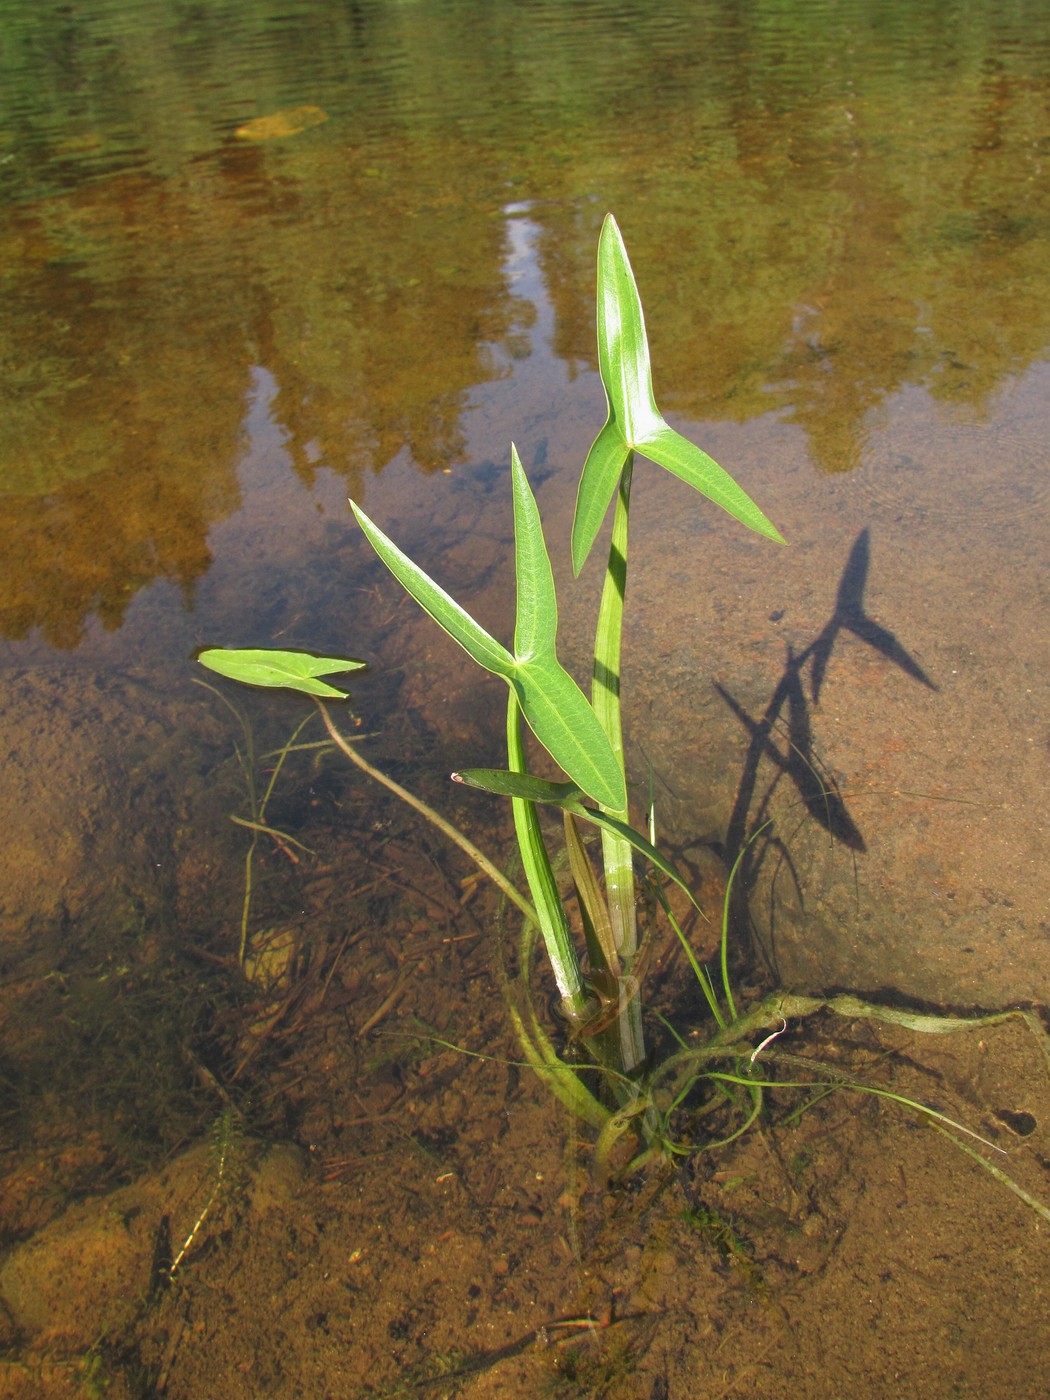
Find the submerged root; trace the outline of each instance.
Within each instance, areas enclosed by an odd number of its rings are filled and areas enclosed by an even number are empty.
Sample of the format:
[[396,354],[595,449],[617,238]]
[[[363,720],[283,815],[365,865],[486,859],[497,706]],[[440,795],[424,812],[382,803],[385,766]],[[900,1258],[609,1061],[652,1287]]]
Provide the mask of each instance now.
[[[661,1160],[673,1166],[696,1154],[727,1146],[750,1131],[758,1122],[767,1090],[792,1089],[815,1091],[819,1097],[842,1090],[885,1099],[922,1118],[1050,1224],[1050,1209],[963,1137],[997,1153],[1005,1150],[959,1122],[913,1098],[865,1082],[827,1063],[771,1048],[771,1044],[791,1023],[824,1012],[852,1020],[870,1020],[924,1034],[951,1034],[1021,1021],[1035,1038],[1050,1071],[1050,1036],[1038,1015],[1024,1008],[969,1017],[918,1012],[872,1003],[848,994],[825,998],[775,992],[713,1035],[706,1043],[681,1050],[657,1067],[637,1100],[608,1115],[595,1144],[595,1170],[598,1177],[624,1179]],[[699,1118],[719,1108],[732,1109],[738,1121],[735,1127],[701,1142],[684,1142],[673,1133],[671,1119],[699,1087],[716,1090],[715,1097],[693,1114]],[[806,1078],[775,1078],[762,1074],[761,1060],[806,1071]],[[616,1171],[612,1160],[626,1139],[633,1137],[636,1149]],[[751,1042],[764,1031],[773,1031],[755,1046]]]

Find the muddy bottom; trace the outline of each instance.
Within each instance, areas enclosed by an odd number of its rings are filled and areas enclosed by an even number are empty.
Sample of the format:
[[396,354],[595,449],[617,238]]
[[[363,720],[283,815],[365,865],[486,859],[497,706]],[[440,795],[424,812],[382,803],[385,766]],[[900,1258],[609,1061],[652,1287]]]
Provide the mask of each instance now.
[[[627,1147],[599,1169],[593,1143],[522,1062],[503,996],[517,935],[463,860],[395,804],[358,802],[361,778],[309,764],[288,774],[301,847],[269,837],[258,846],[245,972],[236,965],[236,907],[196,952],[230,991],[206,1031],[187,1025],[180,1050],[194,1069],[194,1107],[136,1159],[112,1106],[92,1119],[93,1174],[69,1166],[87,1147],[83,1113],[25,1118],[3,1157],[2,1397],[424,1397],[1037,1396],[1045,1395],[1050,1277],[1046,1219],[920,1116],[887,1099],[842,1088],[817,1101],[788,1086],[765,1093],[762,1115],[731,1145],[704,1151],[705,1120],[674,1119],[679,1151],[619,1177]],[[955,1136],[1041,1201],[1050,1203],[1050,1082],[1041,1039],[1022,1021],[936,1037],[825,1013],[792,1023],[757,1063],[782,1082],[806,1077],[796,1057],[819,1061],[828,1073],[936,1107],[988,1141]],[[650,1043],[657,1057],[672,1048],[654,1013],[666,1015],[687,1043],[704,1026],[699,997],[674,939],[661,936],[646,983]],[[82,1059],[82,1106],[97,1092],[90,1055]],[[703,955],[712,953],[712,929],[698,922],[690,932]],[[184,852],[183,884],[190,889],[199,851]],[[717,910],[718,874],[709,874],[701,894]],[[479,811],[468,803],[452,815],[476,828]],[[739,970],[740,1001],[760,993]],[[536,1005],[545,1009],[550,989],[536,978]]]

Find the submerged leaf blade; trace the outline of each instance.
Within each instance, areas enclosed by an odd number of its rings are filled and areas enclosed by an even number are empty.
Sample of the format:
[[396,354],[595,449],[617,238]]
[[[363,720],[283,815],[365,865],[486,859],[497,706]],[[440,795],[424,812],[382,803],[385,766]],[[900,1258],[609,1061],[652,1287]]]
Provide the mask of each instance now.
[[679,887],[699,911],[699,907],[689,887],[673,866],[652,843],[625,822],[603,811],[588,807],[581,800],[584,795],[577,785],[551,782],[530,775],[484,768],[463,769],[452,775],[454,781],[500,796],[524,798],[530,801],[547,804],[576,815],[621,838]]
[[485,791],[491,794],[556,805],[569,801],[579,802],[585,794],[574,782],[557,783],[522,772],[485,768],[469,768],[451,774],[453,781]]

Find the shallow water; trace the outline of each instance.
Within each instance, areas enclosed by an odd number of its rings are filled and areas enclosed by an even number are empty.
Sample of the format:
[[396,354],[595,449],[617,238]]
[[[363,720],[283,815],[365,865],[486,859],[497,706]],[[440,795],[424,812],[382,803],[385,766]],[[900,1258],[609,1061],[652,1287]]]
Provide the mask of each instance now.
[[[322,1047],[381,1011],[404,1031],[429,1003],[405,972],[405,938],[476,1046],[502,1026],[486,920],[457,933],[461,870],[440,845],[340,771],[294,759],[274,796],[273,824],[306,845],[259,848],[251,936],[283,928],[297,954],[279,973],[314,996],[299,1090],[280,1025],[262,1054],[251,1050],[252,998],[229,963],[243,923],[246,793],[232,750],[247,743],[233,714],[191,682],[202,643],[283,645],[368,658],[371,670],[353,689],[374,756],[494,846],[507,838],[496,809],[447,791],[453,765],[499,761],[501,697],[396,592],[351,524],[349,494],[500,636],[511,631],[509,445],[514,439],[536,487],[562,593],[562,653],[584,675],[598,569],[571,585],[566,555],[577,469],[603,414],[593,335],[593,255],[605,210],[618,214],[646,307],[657,397],[670,418],[736,475],[790,541],[784,551],[751,537],[644,463],[637,469],[626,685],[632,780],[641,799],[652,776],[661,830],[717,911],[727,852],[773,812],[779,836],[748,863],[753,975],[812,992],[840,988],[965,1009],[1050,1001],[1050,893],[1043,812],[1050,765],[1046,443],[1050,440],[1050,19],[1041,5],[687,3],[391,4],[0,3],[0,265],[5,313],[0,324],[0,659],[6,692],[0,801],[8,813],[0,934],[4,938],[6,1111],[17,1156],[8,1239],[42,1225],[68,1196],[130,1180],[142,1160],[200,1131],[217,1110],[214,1081],[268,1103],[255,1128],[338,1157],[333,1123],[384,1118],[389,1069],[359,1050],[349,1071],[368,1111],[325,1100]],[[495,1122],[502,1085],[429,1094],[425,1074],[406,1097],[435,1143],[454,1121]],[[305,711],[293,701],[242,700],[258,751],[283,743]],[[155,1067],[156,1095],[91,1090],[92,1113],[78,1123],[78,1065],[97,1062],[99,1080],[118,1087],[144,1056]],[[475,1182],[455,1209],[464,1255],[485,1235],[500,1187]],[[63,1164],[45,1205],[24,1180],[43,1142]],[[779,1340],[771,1386],[807,1391]],[[464,960],[436,956],[427,928],[468,939]],[[980,1369],[963,1370],[960,1393],[997,1393]],[[169,1393],[190,1394],[202,1383],[175,1362]],[[536,1155],[550,1183],[561,1177],[556,1142]],[[539,1219],[561,1198],[509,1206]],[[478,1343],[493,1350],[527,1331],[525,1324]],[[480,977],[494,1005],[473,1006]]]

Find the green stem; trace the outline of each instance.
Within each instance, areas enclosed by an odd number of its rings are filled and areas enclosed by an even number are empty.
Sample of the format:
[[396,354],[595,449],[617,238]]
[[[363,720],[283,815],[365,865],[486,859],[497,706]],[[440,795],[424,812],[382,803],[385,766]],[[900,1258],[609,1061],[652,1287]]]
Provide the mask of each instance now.
[[[574,1019],[581,1020],[587,1016],[588,1002],[576,949],[572,940],[564,907],[553,873],[540,827],[535,803],[521,798],[512,798],[512,808],[519,851],[536,912],[538,922],[565,1011]],[[513,773],[527,772],[521,730],[521,711],[516,695],[511,691],[508,696],[507,727],[508,767]]]
[[272,771],[261,802],[256,800],[254,747],[250,727],[245,719],[239,715],[246,738],[247,757],[243,765],[246,771],[253,820],[247,821],[232,815],[231,820],[252,830],[252,836],[245,860],[245,886],[242,910],[238,957],[239,967],[244,968],[249,940],[250,915],[253,891],[253,863],[260,832],[300,845],[292,839],[274,831],[265,824],[266,809],[285,759],[301,732],[313,715],[308,715],[297,727],[287,742],[278,752],[277,761]]
[[[626,588],[629,512],[633,457],[631,453],[622,472],[617,496],[609,558],[602,594],[594,646],[592,704],[621,768],[625,772],[621,709],[621,641]],[[637,950],[635,886],[631,845],[614,833],[602,830],[602,840],[607,896],[615,940],[619,954],[629,959]],[[617,811],[605,807],[611,816],[628,823],[628,809]]]
[[365,760],[336,728],[325,706],[318,703],[324,723],[332,740],[348,759],[375,781],[384,786],[421,815],[457,845],[495,884],[532,924],[538,924],[536,911],[492,861],[462,833],[432,808]]
[[[609,555],[594,643],[592,704],[622,770],[625,774],[621,705],[621,668],[622,628],[626,590],[630,496],[634,453],[629,454],[620,476]],[[602,841],[607,903],[615,945],[622,959],[629,964],[636,954],[638,948],[635,880],[631,845],[616,833],[602,829]],[[640,1068],[645,1058],[641,998],[629,997],[619,1017],[620,1056],[624,1072],[630,1074]],[[628,824],[628,809],[603,809],[610,815]]]

